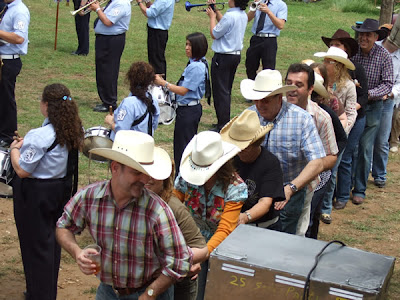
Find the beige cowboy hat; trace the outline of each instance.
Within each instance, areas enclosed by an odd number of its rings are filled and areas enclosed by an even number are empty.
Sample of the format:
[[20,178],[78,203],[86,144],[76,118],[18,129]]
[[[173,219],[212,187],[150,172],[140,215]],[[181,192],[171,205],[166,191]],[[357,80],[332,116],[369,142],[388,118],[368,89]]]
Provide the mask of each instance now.
[[111,150],[110,148],[96,148],[89,151],[89,152],[103,157],[110,160],[118,162],[150,176],[158,180],[163,180],[169,177],[172,170],[171,159],[166,151],[158,147],[154,147],[154,139],[150,135],[138,131],[128,130],[119,130],[116,134]]
[[323,77],[319,74],[315,72],[314,73],[315,78],[314,87],[314,91],[325,99],[329,99],[330,97],[330,96],[324,85],[324,81]]
[[225,163],[241,151],[238,147],[232,144],[222,141],[221,136],[219,133],[211,131],[204,131],[194,136],[184,150],[180,166],[180,174],[184,180],[191,184],[200,186],[205,184]]
[[243,97],[249,100],[260,100],[268,96],[271,96],[279,94],[283,94],[289,91],[297,90],[297,87],[293,85],[287,85],[283,86],[282,81],[282,77],[279,71],[270,69],[266,69],[259,72],[254,80],[249,79],[245,79],[241,81],[240,88]]
[[318,52],[314,54],[314,56],[319,57],[329,58],[341,63],[351,70],[355,70],[355,66],[354,65],[348,58],[348,57],[347,53],[343,50],[337,47],[330,47],[327,52]]
[[221,129],[220,134],[223,141],[228,142],[237,146],[242,150],[246,149],[250,145],[261,138],[263,138],[269,131],[273,129],[273,124],[271,123],[265,126],[261,126],[257,112],[246,109],[240,115],[235,117]]

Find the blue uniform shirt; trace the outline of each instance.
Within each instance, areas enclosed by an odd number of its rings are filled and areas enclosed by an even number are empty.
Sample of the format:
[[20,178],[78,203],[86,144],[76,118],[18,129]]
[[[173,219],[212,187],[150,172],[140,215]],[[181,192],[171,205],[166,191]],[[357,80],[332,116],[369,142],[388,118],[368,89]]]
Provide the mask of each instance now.
[[227,10],[227,11],[218,23],[213,30],[213,34],[215,38],[212,45],[212,50],[218,53],[225,53],[242,50],[243,46],[243,40],[245,32],[248,19],[247,15],[244,10],[240,10],[238,7],[234,7]]
[[66,176],[68,156],[68,151],[66,146],[61,147],[58,143],[55,148],[48,152],[47,151],[55,141],[56,135],[53,125],[49,123],[48,119],[46,118],[43,123],[42,127],[30,130],[25,137],[24,140],[19,161],[20,167],[25,171],[31,174],[30,177],[42,179],[49,179],[62,178]]
[[[270,0],[268,6],[268,7],[271,11],[278,19],[282,19],[287,20],[287,7],[286,3],[281,0]],[[267,16],[266,15],[263,29],[258,33],[265,33],[274,34],[279,37],[280,31],[272,22],[271,19]],[[256,11],[253,24],[252,29],[253,34],[256,34],[256,31],[261,12],[257,9]]]
[[204,63],[200,61],[196,61],[191,58],[189,58],[190,63],[185,69],[182,75],[184,76],[184,80],[178,82],[178,86],[182,86],[190,90],[183,96],[176,94],[176,99],[178,103],[183,105],[188,103],[194,100],[199,100],[204,97],[205,89],[205,77],[206,67]]
[[28,29],[30,21],[30,14],[28,9],[24,3],[20,0],[16,0],[9,4],[8,3],[8,8],[0,25],[0,29],[7,32],[14,33],[24,38],[24,42],[21,44],[13,44],[9,43],[5,45],[0,47],[0,54],[13,54],[26,55],[28,50]]
[[174,11],[175,0],[157,0],[146,10],[146,14],[148,18],[148,26],[154,29],[169,30],[171,25]]
[[[115,131],[112,131],[110,136],[111,140],[114,140],[116,132],[120,130],[134,130],[142,132],[148,134],[148,125],[149,115],[147,115],[141,123],[132,127],[132,123],[136,120],[140,118],[146,112],[147,108],[145,104],[139,99],[135,96],[130,95],[124,99],[114,113]],[[153,134],[158,125],[158,122],[160,111],[157,100],[153,98],[153,104],[156,108],[156,112],[153,116],[152,124]]]
[[131,17],[131,6],[129,0],[113,0],[109,6],[103,11],[107,17],[113,24],[113,25],[109,27],[105,25],[99,20],[94,30],[96,34],[109,35],[117,35],[121,34],[125,32],[129,29],[129,25]]

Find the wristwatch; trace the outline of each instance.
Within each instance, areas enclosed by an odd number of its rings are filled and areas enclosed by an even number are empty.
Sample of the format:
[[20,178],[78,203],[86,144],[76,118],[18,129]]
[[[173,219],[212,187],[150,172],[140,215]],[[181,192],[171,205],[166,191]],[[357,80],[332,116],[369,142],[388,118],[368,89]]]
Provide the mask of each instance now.
[[151,297],[155,297],[155,293],[153,289],[152,288],[148,288],[147,291],[147,295]]
[[249,221],[249,223],[252,219],[251,214],[250,215],[249,211],[245,211],[244,213],[246,214]]
[[299,190],[298,189],[296,185],[290,182],[291,183],[288,183],[289,186],[291,190],[295,193]]

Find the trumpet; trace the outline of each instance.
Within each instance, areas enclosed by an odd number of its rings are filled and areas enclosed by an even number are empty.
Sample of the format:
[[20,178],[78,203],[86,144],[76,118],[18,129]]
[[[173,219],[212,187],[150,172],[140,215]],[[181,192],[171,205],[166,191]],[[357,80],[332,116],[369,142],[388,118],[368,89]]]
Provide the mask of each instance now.
[[260,3],[261,5],[261,0],[259,1],[255,1],[250,4],[249,9],[251,11],[257,11],[255,10],[259,9]]
[[[223,5],[217,10],[221,10],[224,9],[224,5],[229,3],[227,2],[214,3],[208,4],[210,3],[200,4],[192,4],[188,1],[186,1],[185,6],[186,11],[190,12],[190,10],[194,7],[204,6],[208,6],[212,7],[215,12],[215,5]],[[199,11],[205,11],[205,9],[199,9]]]
[[[88,1],[85,5],[74,11],[70,11],[73,17],[74,16],[82,11],[85,16],[86,14],[91,12],[91,10],[87,8],[95,1]],[[107,0],[103,0],[99,1],[99,3],[100,6],[109,1]]]

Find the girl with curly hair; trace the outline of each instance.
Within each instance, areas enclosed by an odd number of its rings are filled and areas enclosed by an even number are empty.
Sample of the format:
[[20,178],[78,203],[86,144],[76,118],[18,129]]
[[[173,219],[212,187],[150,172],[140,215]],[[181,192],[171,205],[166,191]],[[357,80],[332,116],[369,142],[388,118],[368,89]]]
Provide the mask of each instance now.
[[152,136],[158,125],[158,121],[160,112],[157,99],[153,99],[148,91],[148,87],[154,83],[155,74],[152,66],[144,62],[134,62],[131,66],[126,75],[126,79],[129,83],[130,91],[130,95],[124,99],[115,111],[113,115],[109,114],[105,117],[105,122],[111,126],[112,130],[110,137],[113,141],[117,131],[122,130],[134,130],[146,133]]
[[72,100],[69,89],[61,84],[52,84],[45,87],[40,104],[40,110],[45,118],[42,127],[30,130],[24,138],[15,139],[10,148],[11,161],[17,176],[13,182],[14,206],[14,215],[17,227],[26,281],[26,299],[32,299],[55,300],[57,293],[57,283],[60,261],[61,249],[55,238],[55,225],[63,210],[65,204],[73,194],[72,187],[72,177],[77,174],[77,165],[78,151],[81,147],[84,134],[76,103]]

